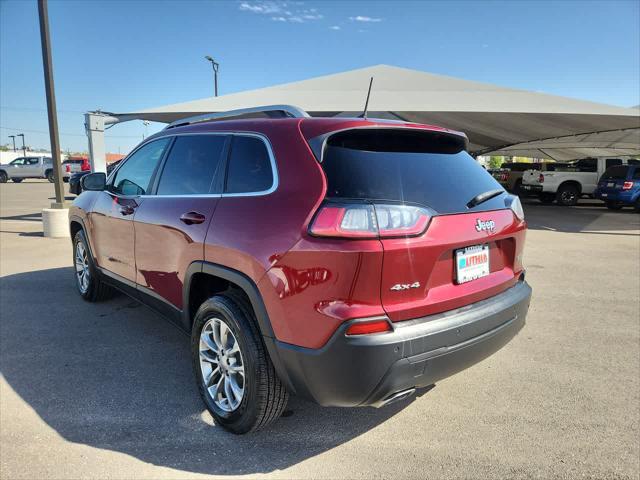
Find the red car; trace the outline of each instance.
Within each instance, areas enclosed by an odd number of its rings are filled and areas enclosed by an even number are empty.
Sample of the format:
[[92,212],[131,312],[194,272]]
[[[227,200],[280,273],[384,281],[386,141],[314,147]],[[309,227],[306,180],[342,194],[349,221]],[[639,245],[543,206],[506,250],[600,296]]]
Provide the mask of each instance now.
[[[313,118],[295,107],[278,106],[202,116],[177,122],[141,143],[108,177],[98,172],[83,177],[83,191],[69,212],[77,286],[82,297],[91,302],[107,298],[114,287],[147,304],[190,333],[196,381],[206,405],[218,424],[238,434],[264,427],[281,415],[291,392],[326,406],[382,406],[402,399],[485,358],[502,347],[523,327],[531,296],[521,261],[527,225],[518,198],[510,195],[466,152],[466,135],[434,126],[371,119]],[[270,118],[226,118],[267,113]]]

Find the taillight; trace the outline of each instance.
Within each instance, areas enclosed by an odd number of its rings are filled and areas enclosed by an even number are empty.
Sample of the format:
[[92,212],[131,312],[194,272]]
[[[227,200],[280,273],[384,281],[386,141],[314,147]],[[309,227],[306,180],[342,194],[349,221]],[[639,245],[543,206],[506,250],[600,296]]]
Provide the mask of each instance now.
[[66,172],[69,173],[70,173],[71,169],[70,170],[70,166],[68,163],[66,166]]
[[321,206],[309,230],[312,235],[324,237],[367,238],[407,237],[420,235],[426,230],[434,212],[422,207],[406,205],[353,203],[354,204],[340,204],[328,203]]
[[514,195],[510,195],[506,201],[513,212],[520,221],[524,221],[524,211],[519,197]]
[[538,179],[539,183],[544,183],[544,176],[543,174],[539,174],[539,178]]
[[367,321],[355,323],[349,326],[344,335],[354,336],[352,335],[366,335],[370,334],[383,333],[393,331],[388,321],[384,320],[376,320],[374,321]]
[[625,181],[623,184],[622,190],[629,190],[634,187],[634,182],[632,181]]

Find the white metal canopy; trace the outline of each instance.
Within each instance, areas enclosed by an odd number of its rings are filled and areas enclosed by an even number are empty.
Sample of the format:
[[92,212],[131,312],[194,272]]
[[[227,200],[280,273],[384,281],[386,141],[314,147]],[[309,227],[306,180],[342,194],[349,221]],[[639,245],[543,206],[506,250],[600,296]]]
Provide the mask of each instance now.
[[540,93],[513,89],[386,65],[378,65],[361,69],[217,97],[212,97],[135,112],[108,114],[122,121],[137,119],[168,122],[201,113],[219,112],[263,105],[290,104],[300,107],[313,116],[356,116],[362,113],[370,77],[374,78],[369,107],[370,117],[397,118],[413,122],[434,124],[465,132],[470,140],[469,151],[473,154],[499,153],[509,155],[521,155],[568,160],[587,156],[640,155],[640,110],[624,108]]

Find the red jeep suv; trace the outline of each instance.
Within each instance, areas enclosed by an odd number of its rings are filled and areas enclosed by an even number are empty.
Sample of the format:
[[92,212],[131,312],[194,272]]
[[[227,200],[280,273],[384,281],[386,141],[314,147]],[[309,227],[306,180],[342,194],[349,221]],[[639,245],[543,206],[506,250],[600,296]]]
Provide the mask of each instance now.
[[313,118],[293,106],[275,106],[200,116],[175,122],[159,133],[146,139],[108,176],[97,172],[83,177],[83,192],[74,202],[69,215],[77,286],[83,299],[93,302],[108,297],[115,287],[158,311],[190,334],[195,377],[204,402],[218,424],[238,434],[266,426],[280,416],[291,393],[327,406],[381,406],[404,398],[479,361],[501,348],[523,327],[531,295],[521,263],[526,227],[519,198],[509,195],[467,152],[466,135],[438,127],[403,122],[357,118]]

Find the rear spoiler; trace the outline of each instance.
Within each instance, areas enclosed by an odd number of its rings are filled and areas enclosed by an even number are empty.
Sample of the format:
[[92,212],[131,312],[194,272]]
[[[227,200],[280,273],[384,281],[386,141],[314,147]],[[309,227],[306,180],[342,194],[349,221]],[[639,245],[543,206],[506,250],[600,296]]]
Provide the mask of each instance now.
[[366,133],[371,133],[371,130],[380,130],[389,133],[392,131],[397,131],[405,134],[408,132],[417,136],[429,137],[429,142],[434,148],[427,150],[431,153],[457,153],[461,151],[467,151],[468,147],[468,138],[464,133],[445,130],[432,130],[394,125],[390,126],[378,125],[352,127],[328,132],[308,140],[308,143],[317,161],[322,163],[325,149],[330,138],[338,135],[348,137],[349,133],[359,136]]

